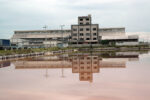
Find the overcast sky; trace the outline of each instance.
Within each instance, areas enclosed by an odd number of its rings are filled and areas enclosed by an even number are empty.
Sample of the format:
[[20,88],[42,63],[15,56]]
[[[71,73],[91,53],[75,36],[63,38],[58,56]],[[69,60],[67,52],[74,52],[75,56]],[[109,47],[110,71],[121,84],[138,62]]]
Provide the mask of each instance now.
[[62,24],[66,26],[63,28],[70,29],[70,24],[77,24],[77,17],[80,16],[85,16],[89,14],[93,15],[92,16],[92,22],[95,23],[99,24],[99,27],[126,27],[126,32],[136,32],[142,33],[140,32],[149,33],[150,31],[150,0],[0,0],[0,38],[10,38],[13,34],[14,30],[31,30],[42,29],[43,25],[48,25],[48,29],[60,29],[60,27],[61,23]]

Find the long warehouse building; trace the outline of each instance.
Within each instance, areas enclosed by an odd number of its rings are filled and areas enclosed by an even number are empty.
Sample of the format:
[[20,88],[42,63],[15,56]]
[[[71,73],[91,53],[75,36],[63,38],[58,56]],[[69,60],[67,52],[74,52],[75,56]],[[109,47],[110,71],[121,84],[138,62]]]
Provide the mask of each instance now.
[[[114,43],[117,45],[137,45],[138,43],[138,37],[137,35],[133,35],[127,36],[125,32],[125,28],[124,27],[114,28],[100,28],[99,29],[98,24],[92,24],[92,20],[91,15],[87,15],[89,16],[82,16],[78,17],[78,24],[74,25],[73,24],[71,29],[59,30],[22,30],[14,31],[14,33],[11,39],[11,43],[16,46],[22,48],[34,48],[53,47],[67,47],[68,45],[73,46],[79,46],[90,44],[92,43],[93,44],[91,45],[103,43],[101,42],[106,41],[110,44]],[[86,29],[89,27],[91,27],[90,29]],[[75,30],[78,32],[73,32]],[[82,29],[79,28],[81,27]],[[83,24],[82,22],[83,20]],[[75,28],[77,29],[74,29]]]

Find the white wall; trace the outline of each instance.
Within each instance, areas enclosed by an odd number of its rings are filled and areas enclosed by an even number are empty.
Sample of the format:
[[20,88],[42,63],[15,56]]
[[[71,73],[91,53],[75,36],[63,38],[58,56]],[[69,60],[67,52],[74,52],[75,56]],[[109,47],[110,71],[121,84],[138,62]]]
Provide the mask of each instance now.
[[115,44],[119,46],[124,45],[138,45],[140,43],[136,42],[122,42],[120,43],[118,42]]

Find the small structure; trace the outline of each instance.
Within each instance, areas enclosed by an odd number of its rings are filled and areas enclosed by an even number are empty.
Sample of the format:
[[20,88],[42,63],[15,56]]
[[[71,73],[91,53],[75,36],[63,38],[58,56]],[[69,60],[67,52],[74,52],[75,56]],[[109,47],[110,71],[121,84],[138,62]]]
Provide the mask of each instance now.
[[6,49],[10,49],[11,48],[10,45],[11,47],[10,40],[9,39],[0,39],[0,50]]

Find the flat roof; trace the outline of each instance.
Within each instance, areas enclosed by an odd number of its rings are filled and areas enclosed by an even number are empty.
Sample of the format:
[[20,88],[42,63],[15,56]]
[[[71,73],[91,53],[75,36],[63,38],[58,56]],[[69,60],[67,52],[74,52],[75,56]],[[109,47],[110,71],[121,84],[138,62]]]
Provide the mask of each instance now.
[[65,29],[63,30],[16,30],[13,32],[41,32],[54,31],[72,31],[69,29]]
[[1,40],[11,40],[9,39],[0,39]]
[[125,29],[125,27],[110,27],[108,28],[98,28],[101,29]]
[[98,24],[87,24],[89,25],[85,24],[80,25],[76,24],[74,24],[70,26],[84,26],[95,25],[100,25]]

